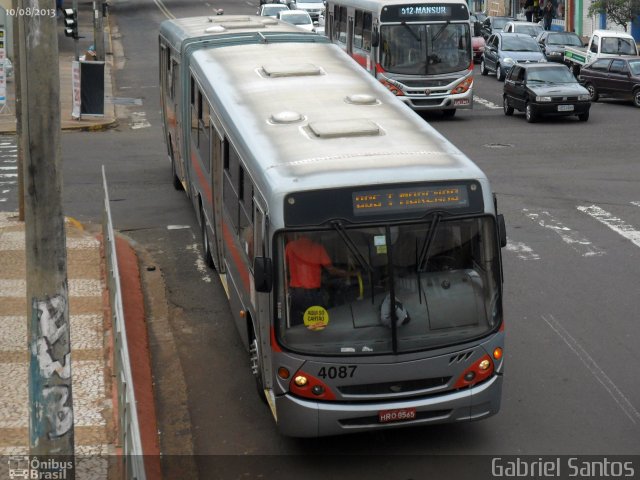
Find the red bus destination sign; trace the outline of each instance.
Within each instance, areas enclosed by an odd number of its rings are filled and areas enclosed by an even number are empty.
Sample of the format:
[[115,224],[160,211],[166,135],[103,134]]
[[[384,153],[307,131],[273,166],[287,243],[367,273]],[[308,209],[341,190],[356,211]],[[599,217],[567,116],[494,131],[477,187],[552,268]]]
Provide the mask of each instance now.
[[371,190],[359,192],[353,192],[352,196],[353,202],[353,214],[357,216],[384,213],[395,213],[410,210],[426,210],[436,208],[464,208],[469,206],[469,197],[466,185],[448,185],[446,186],[429,186],[410,188],[399,188],[379,190]]

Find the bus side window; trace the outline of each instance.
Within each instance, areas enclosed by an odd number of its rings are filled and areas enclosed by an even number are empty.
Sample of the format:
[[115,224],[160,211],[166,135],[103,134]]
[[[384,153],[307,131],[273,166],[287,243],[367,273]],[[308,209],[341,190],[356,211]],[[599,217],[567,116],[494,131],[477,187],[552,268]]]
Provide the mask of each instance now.
[[361,49],[363,46],[363,25],[364,27],[363,18],[363,12],[359,10],[356,10],[355,15],[354,36],[353,43],[353,47]]
[[251,180],[242,166],[240,166],[238,183],[240,188],[239,193],[239,226],[240,240],[244,250],[249,259],[249,264],[252,265],[254,256],[253,227],[254,222],[253,215],[254,210],[253,205],[253,186]]
[[372,14],[365,12],[363,15],[363,34],[362,32],[363,47],[362,48],[367,51],[371,51],[372,25]]
[[225,138],[226,149],[225,147],[224,170],[223,195],[223,203],[228,215],[233,228],[234,233],[238,233],[239,213],[239,202],[238,193],[236,190],[238,184],[240,164],[239,156],[232,144]]
[[201,112],[198,121],[198,146],[202,164],[206,172],[210,173],[210,110],[205,98],[204,102],[200,94],[200,100]]

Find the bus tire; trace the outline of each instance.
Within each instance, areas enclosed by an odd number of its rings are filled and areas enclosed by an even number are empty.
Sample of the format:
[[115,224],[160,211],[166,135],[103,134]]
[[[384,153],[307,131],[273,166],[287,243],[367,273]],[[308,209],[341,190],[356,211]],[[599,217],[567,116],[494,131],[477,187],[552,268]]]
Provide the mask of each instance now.
[[256,389],[260,400],[266,404],[267,401],[262,380],[262,372],[260,352],[258,341],[252,326],[251,331],[249,347],[249,357],[251,372],[255,379]]
[[215,269],[213,258],[211,253],[211,249],[206,226],[206,222],[202,206],[201,205],[200,212],[202,239],[203,255],[205,263],[209,268]]

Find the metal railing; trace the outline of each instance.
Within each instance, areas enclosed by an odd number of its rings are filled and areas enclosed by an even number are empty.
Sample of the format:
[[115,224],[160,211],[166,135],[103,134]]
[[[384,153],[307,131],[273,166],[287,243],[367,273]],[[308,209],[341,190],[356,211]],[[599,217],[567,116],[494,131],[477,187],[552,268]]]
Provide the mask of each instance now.
[[104,247],[107,266],[107,276],[114,340],[114,377],[117,384],[118,402],[119,442],[122,448],[122,470],[125,480],[146,480],[143,453],[137,413],[127,340],[122,301],[121,288],[116,249],[104,164],[102,170],[104,194],[103,229]]

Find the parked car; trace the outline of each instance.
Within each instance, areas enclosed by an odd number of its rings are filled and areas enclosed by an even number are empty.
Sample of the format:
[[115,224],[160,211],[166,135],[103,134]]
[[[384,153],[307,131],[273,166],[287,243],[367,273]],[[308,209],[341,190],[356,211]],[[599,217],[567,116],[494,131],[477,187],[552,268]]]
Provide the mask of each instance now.
[[536,39],[541,49],[545,55],[548,61],[564,63],[564,52],[566,46],[582,47],[583,43],[580,37],[576,34],[571,32],[542,31]]
[[522,63],[545,63],[546,59],[535,40],[530,35],[514,33],[498,33],[492,35],[487,42],[482,58],[480,69],[482,75],[486,75],[490,72],[495,72],[498,81],[504,80],[505,76],[514,65]]
[[525,112],[526,120],[531,123],[536,121],[540,116],[547,115],[562,116],[577,115],[580,121],[588,121],[591,104],[589,92],[577,80],[566,65],[548,63],[544,64],[519,64],[514,66],[507,75],[503,89],[503,109],[506,116],[513,115],[514,109]]
[[474,13],[470,17],[471,28],[472,38],[472,44],[473,56],[474,62],[480,62],[486,43],[484,38],[481,33],[482,23]]
[[278,12],[285,10],[289,10],[289,7],[287,5],[278,3],[272,3],[268,4],[263,4],[258,11],[256,15],[262,16],[277,17]]
[[294,25],[304,30],[315,32],[316,30],[317,22],[314,23],[309,15],[306,11],[302,10],[285,10],[278,12],[278,18],[283,21]]
[[522,33],[527,34],[535,38],[544,31],[543,27],[537,23],[522,21],[510,21],[505,24],[502,31],[506,33]]
[[591,101],[597,101],[600,96],[623,99],[630,99],[636,107],[640,107],[640,56],[628,56],[630,57],[602,58],[597,60],[591,64],[582,68],[580,72],[579,79],[589,92]]
[[515,19],[511,17],[497,16],[487,16],[483,22],[482,27],[482,36],[487,40],[491,34],[501,32],[503,27],[507,22],[515,20]]

